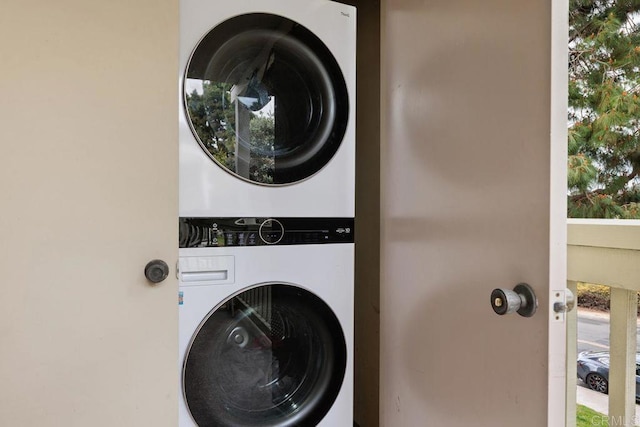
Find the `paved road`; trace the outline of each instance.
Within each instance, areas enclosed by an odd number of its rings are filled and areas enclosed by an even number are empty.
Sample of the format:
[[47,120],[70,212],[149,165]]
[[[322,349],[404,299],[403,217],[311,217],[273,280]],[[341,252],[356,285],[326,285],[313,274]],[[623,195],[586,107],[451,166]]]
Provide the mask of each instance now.
[[[577,348],[578,352],[585,351],[609,351],[609,318],[608,314],[580,310],[578,311],[577,330],[578,339]],[[608,396],[589,389],[578,379],[577,399],[577,403],[584,405],[604,414],[608,413]],[[636,405],[636,414],[638,414],[638,419],[635,423],[640,425],[640,405]],[[640,345],[638,345],[638,351],[640,351]],[[601,423],[599,425],[605,425]]]
[[[579,310],[578,314],[577,328],[578,342],[577,352],[586,351],[609,351],[609,318],[608,314]],[[640,340],[639,338],[637,348],[640,352]]]

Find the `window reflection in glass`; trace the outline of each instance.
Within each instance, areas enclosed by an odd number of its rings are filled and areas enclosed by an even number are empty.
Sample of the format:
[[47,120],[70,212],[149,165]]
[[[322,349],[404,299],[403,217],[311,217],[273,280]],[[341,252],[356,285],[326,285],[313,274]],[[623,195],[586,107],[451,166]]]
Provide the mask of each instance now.
[[307,29],[286,18],[265,14],[250,14],[236,17],[222,23],[205,35],[192,54],[186,72],[184,83],[184,98],[187,116],[196,139],[214,161],[231,173],[250,182],[268,185],[284,185],[304,180],[317,172],[329,162],[339,148],[347,126],[349,106],[346,84],[335,58],[323,43]]
[[224,167],[251,181],[269,184],[273,182],[275,123],[274,113],[275,97],[269,95],[265,88],[258,83],[252,83],[243,88],[236,85],[205,80],[186,79],[186,102],[192,125],[201,142],[211,155]]
[[346,350],[344,336],[338,320],[328,306],[313,294],[290,285],[267,285],[253,288],[231,298],[210,314],[193,339],[184,365],[183,382],[185,395],[190,413],[198,425],[225,426],[270,427],[277,425],[315,425],[329,410],[340,390],[346,367]]

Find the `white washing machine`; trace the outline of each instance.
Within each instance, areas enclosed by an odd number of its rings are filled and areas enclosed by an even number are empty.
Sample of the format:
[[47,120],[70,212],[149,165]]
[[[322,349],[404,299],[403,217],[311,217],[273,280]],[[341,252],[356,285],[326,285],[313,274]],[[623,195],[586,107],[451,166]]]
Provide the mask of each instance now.
[[209,426],[278,427],[301,426],[347,427],[353,426],[353,292],[354,268],[353,219],[282,218],[278,219],[243,218],[189,218],[180,221],[179,294],[180,404],[179,427]]
[[181,217],[233,216],[354,217],[355,157],[355,87],[356,9],[350,6],[326,0],[180,0],[180,89],[179,142],[180,171],[179,204]]

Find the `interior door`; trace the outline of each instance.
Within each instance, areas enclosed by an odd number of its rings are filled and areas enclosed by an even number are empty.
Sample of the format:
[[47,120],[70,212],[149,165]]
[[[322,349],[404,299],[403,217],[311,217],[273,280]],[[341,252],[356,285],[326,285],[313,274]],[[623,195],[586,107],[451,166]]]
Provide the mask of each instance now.
[[[565,351],[565,324],[552,320],[550,290],[565,290],[566,142],[566,1],[485,0],[434,1],[390,0],[382,1],[382,115],[383,123],[381,161],[382,208],[381,215],[381,426],[510,426],[531,427],[564,425]],[[527,282],[538,296],[539,306],[535,316],[496,315],[490,306],[492,288],[512,289],[520,282]]]
[[[175,426],[177,422],[177,287],[174,268],[177,257],[177,73],[178,9],[176,0],[117,0],[105,2],[5,0],[0,15],[1,96],[0,107],[0,190],[3,212],[0,222],[3,303],[0,312],[0,426]],[[163,259],[172,267],[168,278],[154,287],[144,278],[143,269],[150,259]]]

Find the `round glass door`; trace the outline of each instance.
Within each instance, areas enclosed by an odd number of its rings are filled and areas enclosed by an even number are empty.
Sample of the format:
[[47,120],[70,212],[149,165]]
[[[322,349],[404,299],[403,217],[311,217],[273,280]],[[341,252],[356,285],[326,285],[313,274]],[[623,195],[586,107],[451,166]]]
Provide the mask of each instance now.
[[234,17],[217,26],[203,37],[193,52],[187,67],[183,90],[186,114],[194,135],[206,154],[221,167],[238,177],[253,183],[265,185],[283,185],[298,182],[313,175],[329,162],[340,146],[346,129],[349,111],[347,88],[339,66],[331,53],[321,40],[303,26],[281,16],[257,13]]
[[184,364],[183,383],[185,398],[192,417],[199,426],[285,427],[290,426],[316,425],[326,414],[337,397],[344,378],[346,366],[346,344],[339,322],[330,308],[316,296],[302,289],[290,285],[272,284],[257,287],[241,293],[229,299],[208,315],[193,338]]

